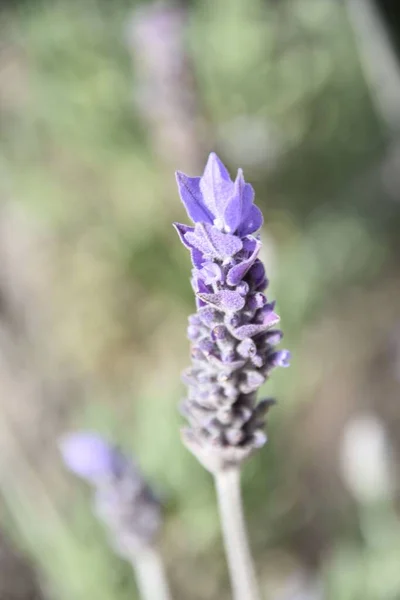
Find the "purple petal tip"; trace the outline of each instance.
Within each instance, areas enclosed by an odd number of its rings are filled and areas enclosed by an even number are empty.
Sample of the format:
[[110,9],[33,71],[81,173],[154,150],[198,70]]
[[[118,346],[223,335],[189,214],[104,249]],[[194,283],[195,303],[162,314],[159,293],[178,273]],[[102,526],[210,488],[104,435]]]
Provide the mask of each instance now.
[[114,451],[113,447],[104,439],[99,434],[88,432],[80,432],[66,435],[61,440],[59,444],[60,449],[64,462],[68,469],[77,475],[92,482],[106,475],[112,471],[114,459],[113,457]]
[[282,350],[275,352],[273,358],[273,363],[275,366],[279,366],[285,368],[289,367],[290,365],[291,354],[290,351],[286,350]]

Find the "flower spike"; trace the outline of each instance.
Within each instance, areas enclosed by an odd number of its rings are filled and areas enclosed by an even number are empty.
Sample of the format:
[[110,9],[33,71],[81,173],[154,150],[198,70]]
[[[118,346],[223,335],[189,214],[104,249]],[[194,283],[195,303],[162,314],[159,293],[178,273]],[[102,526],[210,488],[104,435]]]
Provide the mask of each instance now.
[[184,380],[188,387],[188,394],[181,409],[190,424],[183,432],[184,442],[206,468],[215,474],[231,467],[236,467],[265,443],[264,420],[272,401],[256,403],[256,391],[268,378],[274,367],[289,365],[290,353],[286,350],[274,350],[283,335],[276,327],[280,317],[274,312],[274,303],[269,301],[263,293],[268,285],[264,267],[258,256],[261,246],[257,233],[263,222],[261,211],[254,203],[254,191],[251,185],[245,182],[241,168],[233,183],[226,168],[215,153],[211,153],[202,177],[191,177],[178,173],[177,178],[180,194],[188,214],[196,226],[174,224],[182,242],[191,251],[193,260],[192,283],[198,307],[197,313],[189,318],[188,336],[192,345],[192,366],[184,373]]
[[67,434],[60,442],[60,451],[65,464],[69,470],[92,485],[94,489],[94,511],[105,524],[108,530],[112,546],[121,555],[128,559],[148,546],[152,546],[159,533],[161,525],[161,505],[144,479],[136,464],[117,447],[109,443],[99,434],[84,431]]

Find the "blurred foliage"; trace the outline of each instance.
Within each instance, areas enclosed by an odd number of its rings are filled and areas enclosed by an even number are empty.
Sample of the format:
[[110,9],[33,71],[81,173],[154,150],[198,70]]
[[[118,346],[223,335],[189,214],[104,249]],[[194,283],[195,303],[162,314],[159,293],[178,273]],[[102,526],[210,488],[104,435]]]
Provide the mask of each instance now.
[[[139,462],[165,498],[168,515],[163,545],[177,598],[228,597],[215,502],[210,478],[180,444],[177,405],[180,395],[179,372],[186,362],[185,321],[193,303],[189,285],[189,261],[176,240],[170,221],[184,219],[170,171],[150,144],[149,125],[133,101],[140,84],[127,48],[128,27],[137,3],[118,0],[111,3],[41,0],[3,6],[1,23],[0,86],[2,199],[9,199],[44,229],[44,252],[51,273],[43,296],[52,319],[48,334],[53,351],[72,363],[89,388],[65,427],[74,425],[95,428],[114,437],[138,456]],[[335,489],[331,505],[324,505],[324,490],[319,487],[311,503],[300,452],[287,452],[306,405],[318,405],[319,399],[307,395],[312,388],[322,395],[327,366],[312,367],[313,353],[329,354],[326,363],[337,363],[347,342],[342,313],[347,298],[357,295],[356,315],[370,289],[385,288],[384,277],[395,278],[395,236],[385,228],[388,218],[397,234],[399,210],[383,193],[364,198],[363,182],[383,156],[387,138],[373,110],[343,4],[326,1],[197,0],[191,3],[186,37],[198,88],[199,102],[213,132],[216,148],[234,169],[241,163],[265,213],[264,254],[271,283],[271,295],[277,297],[287,345],[294,353],[293,367],[269,381],[264,391],[282,402],[271,416],[269,446],[247,466],[244,475],[244,493],[250,529],[263,585],[272,598],[292,571],[305,569],[324,582],[324,598],[338,600],[396,600],[400,595],[397,569],[400,545],[392,527],[385,529],[383,549],[369,546],[358,532],[359,507],[348,507],[344,489]],[[3,524],[35,558],[50,598],[78,600],[89,597],[122,599],[135,596],[128,567],[109,554],[103,534],[90,511],[88,497],[75,481],[64,480],[57,460],[51,476],[34,468],[16,445],[16,475],[1,480],[1,494],[7,509]],[[304,340],[327,313],[344,336],[335,346],[327,339],[311,352]],[[373,518],[384,528],[389,508]],[[361,178],[361,193],[351,193],[356,178]],[[56,456],[56,430],[53,448],[46,451]]]

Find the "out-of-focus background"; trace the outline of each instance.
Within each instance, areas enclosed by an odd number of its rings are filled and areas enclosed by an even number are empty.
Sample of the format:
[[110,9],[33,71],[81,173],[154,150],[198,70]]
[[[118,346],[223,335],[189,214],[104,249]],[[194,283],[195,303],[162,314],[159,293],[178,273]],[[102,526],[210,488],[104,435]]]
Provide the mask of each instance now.
[[292,368],[274,373],[264,392],[279,399],[269,421],[269,444],[244,468],[244,498],[252,545],[265,598],[272,600],[398,600],[400,596],[400,514],[399,510],[400,418],[400,93],[399,42],[394,3],[362,0],[197,0],[173,4],[117,0],[9,0],[0,6],[0,108],[1,130],[0,243],[0,600],[123,600],[137,597],[129,566],[111,554],[102,529],[91,514],[89,490],[62,469],[56,442],[63,432],[82,427],[100,431],[132,452],[166,504],[166,521],[161,543],[176,600],[228,599],[229,589],[211,478],[180,443],[177,405],[184,392],[179,373],[189,362],[185,326],[194,303],[189,283],[190,260],[170,225],[173,220],[187,222],[175,188],[174,169],[200,175],[208,153],[215,149],[233,173],[241,165],[265,214],[263,255],[285,334],[285,346],[293,352]]

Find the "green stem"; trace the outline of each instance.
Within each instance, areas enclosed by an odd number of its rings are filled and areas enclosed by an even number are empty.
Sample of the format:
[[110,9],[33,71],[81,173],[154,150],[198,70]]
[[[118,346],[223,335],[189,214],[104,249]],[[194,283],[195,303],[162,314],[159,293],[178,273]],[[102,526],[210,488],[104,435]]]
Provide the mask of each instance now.
[[236,467],[219,472],[215,476],[215,482],[217,493],[221,523],[234,600],[260,600],[253,562],[250,551],[243,511],[240,484],[240,470]]
[[140,596],[142,600],[171,600],[171,597],[167,580],[162,559],[158,551],[151,547],[146,547],[136,554],[132,560],[132,565],[135,573]]

